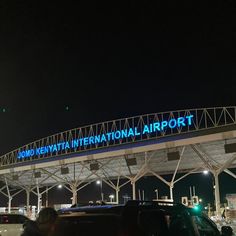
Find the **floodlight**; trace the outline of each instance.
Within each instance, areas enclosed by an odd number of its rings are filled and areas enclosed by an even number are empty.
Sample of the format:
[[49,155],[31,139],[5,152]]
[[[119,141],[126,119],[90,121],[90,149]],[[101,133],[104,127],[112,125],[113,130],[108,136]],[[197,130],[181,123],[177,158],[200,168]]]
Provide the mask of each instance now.
[[60,190],[62,188],[62,184],[60,184],[57,186]]

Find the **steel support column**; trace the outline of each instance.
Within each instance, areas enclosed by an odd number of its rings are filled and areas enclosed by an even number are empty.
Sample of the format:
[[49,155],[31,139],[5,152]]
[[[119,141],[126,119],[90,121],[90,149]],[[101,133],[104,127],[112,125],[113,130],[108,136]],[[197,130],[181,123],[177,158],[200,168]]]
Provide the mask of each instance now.
[[77,187],[75,186],[71,186],[72,196],[72,205],[77,204]]
[[10,195],[8,202],[8,213],[11,213],[11,205],[12,197]]
[[41,209],[41,202],[42,194],[40,194],[40,191],[38,183],[37,184],[37,196],[38,200],[37,209],[37,213],[39,213]]
[[30,217],[30,190],[28,189],[26,189],[26,206],[27,216]]
[[46,195],[45,206],[48,207],[48,185],[46,188]]
[[101,179],[100,187],[101,193],[101,201],[104,201],[104,197],[103,188],[103,180]]
[[218,173],[214,173],[215,187],[215,199],[216,215],[218,217],[220,217],[220,196],[219,185],[219,181],[218,177],[219,175]]
[[132,186],[132,196],[133,200],[136,200],[136,190],[135,181],[132,180],[131,182]]
[[174,201],[173,200],[173,185],[171,185],[169,186],[170,192],[170,200]]
[[116,190],[116,203],[119,204],[119,193],[120,189],[118,187]]
[[8,213],[11,213],[11,206],[12,196],[11,196],[8,184],[7,180],[5,177],[5,182],[7,190],[8,198]]
[[40,194],[38,194],[38,199],[37,212],[38,214],[40,212],[41,208],[42,195]]

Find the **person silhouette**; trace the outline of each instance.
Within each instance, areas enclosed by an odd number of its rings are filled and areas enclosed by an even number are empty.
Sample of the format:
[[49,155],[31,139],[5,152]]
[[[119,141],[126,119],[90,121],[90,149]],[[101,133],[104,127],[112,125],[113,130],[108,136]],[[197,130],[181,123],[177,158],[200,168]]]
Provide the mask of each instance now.
[[23,233],[20,235],[23,236],[47,236],[51,234],[54,230],[55,224],[58,217],[58,213],[57,212],[54,208],[49,207],[45,207],[47,208],[43,208],[39,213],[38,216],[35,221],[30,220],[26,222],[25,223],[23,226]]
[[47,208],[44,208],[40,211],[38,216],[36,220],[38,227],[42,235],[42,236],[46,236],[50,234],[54,229],[55,225],[55,223],[58,217],[58,213],[57,212],[54,208],[49,207],[45,207]]

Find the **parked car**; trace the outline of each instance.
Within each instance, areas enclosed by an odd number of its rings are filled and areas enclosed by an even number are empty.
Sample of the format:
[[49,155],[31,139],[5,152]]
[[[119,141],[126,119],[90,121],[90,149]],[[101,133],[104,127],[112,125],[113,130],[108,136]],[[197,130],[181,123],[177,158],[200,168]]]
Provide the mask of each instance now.
[[26,216],[19,214],[1,213],[0,216],[0,236],[20,236],[23,230],[23,224],[28,220],[29,220]]
[[70,209],[61,209],[59,212],[59,222],[56,227],[55,236],[62,236],[66,235],[83,236],[101,235],[106,236],[172,236],[209,236],[232,235],[229,229],[223,229],[223,234],[218,230],[216,224],[197,208],[190,208],[180,204],[162,202],[130,201],[125,205],[117,205],[87,206],[68,208]]

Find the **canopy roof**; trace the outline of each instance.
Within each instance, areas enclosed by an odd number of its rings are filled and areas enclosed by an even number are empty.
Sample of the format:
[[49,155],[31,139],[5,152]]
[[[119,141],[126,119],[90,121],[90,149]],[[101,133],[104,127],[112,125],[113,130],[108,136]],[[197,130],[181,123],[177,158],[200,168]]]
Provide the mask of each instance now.
[[[104,122],[59,133],[33,142],[0,157],[0,179],[17,188],[24,188],[28,186],[54,186],[60,183],[76,185],[78,189],[97,179],[101,179],[112,187],[117,188],[111,180],[125,178],[130,182],[138,179],[145,175],[153,175],[164,181],[161,176],[165,174],[174,174],[174,180],[176,172],[188,174],[205,170],[216,171],[220,172],[224,171],[235,177],[229,169],[235,166],[236,153],[226,153],[225,144],[235,143],[236,134],[236,107],[220,107],[213,108],[194,109],[151,114]],[[103,135],[106,135],[106,140],[102,140]],[[108,141],[108,133],[111,133]],[[97,142],[93,141],[97,138]]]

